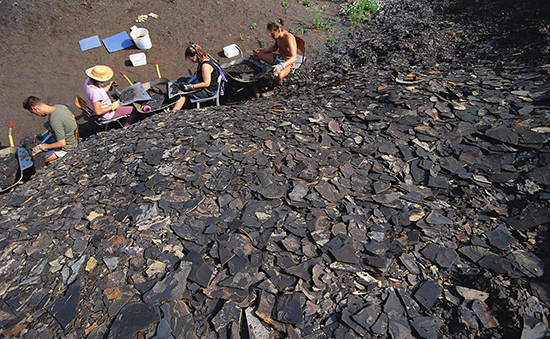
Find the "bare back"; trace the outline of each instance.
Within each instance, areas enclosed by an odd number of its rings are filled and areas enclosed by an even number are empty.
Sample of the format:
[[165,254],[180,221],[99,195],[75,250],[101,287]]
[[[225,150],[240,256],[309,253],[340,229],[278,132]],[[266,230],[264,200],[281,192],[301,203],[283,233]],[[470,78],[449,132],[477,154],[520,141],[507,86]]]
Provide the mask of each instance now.
[[283,30],[282,35],[276,39],[276,45],[279,51],[280,56],[287,60],[292,58],[292,57],[297,55],[296,39],[292,34],[285,30]]

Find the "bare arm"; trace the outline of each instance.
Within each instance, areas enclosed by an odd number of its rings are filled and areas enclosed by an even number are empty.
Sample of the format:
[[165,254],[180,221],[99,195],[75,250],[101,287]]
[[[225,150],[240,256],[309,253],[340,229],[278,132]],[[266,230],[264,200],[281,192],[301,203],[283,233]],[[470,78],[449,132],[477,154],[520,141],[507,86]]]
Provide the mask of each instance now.
[[106,113],[111,112],[113,107],[112,104],[104,108],[101,107],[101,102],[99,101],[97,101],[93,103],[93,109],[96,115],[102,115]]
[[62,148],[66,146],[66,140],[64,139],[60,140],[59,140],[51,144],[43,144],[43,146],[44,150],[60,148]]
[[195,84],[192,85],[193,88],[205,88],[209,86],[210,86],[211,80],[211,74],[213,70],[212,66],[206,63],[203,63],[201,67],[201,71],[203,76],[203,82]]

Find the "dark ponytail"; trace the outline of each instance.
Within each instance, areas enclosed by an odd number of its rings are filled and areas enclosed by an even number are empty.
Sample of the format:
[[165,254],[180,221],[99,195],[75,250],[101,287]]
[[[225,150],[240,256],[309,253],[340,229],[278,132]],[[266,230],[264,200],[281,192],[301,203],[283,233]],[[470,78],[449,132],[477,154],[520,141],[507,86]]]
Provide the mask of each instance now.
[[284,19],[280,18],[276,21],[278,22],[271,22],[267,24],[267,29],[268,31],[272,31],[282,29],[282,28],[284,25]]

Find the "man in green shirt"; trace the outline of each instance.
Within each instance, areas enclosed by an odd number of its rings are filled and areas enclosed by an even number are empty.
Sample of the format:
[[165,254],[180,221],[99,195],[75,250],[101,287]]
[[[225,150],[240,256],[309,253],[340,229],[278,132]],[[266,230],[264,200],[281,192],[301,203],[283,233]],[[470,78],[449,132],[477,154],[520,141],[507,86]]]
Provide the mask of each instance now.
[[34,147],[32,151],[33,155],[42,151],[45,151],[45,161],[50,162],[62,157],[71,149],[77,146],[78,142],[76,132],[78,126],[74,117],[69,109],[63,105],[50,105],[46,104],[40,99],[31,95],[23,103],[23,107],[30,112],[38,116],[47,116],[50,130],[54,137],[53,142],[40,144]]

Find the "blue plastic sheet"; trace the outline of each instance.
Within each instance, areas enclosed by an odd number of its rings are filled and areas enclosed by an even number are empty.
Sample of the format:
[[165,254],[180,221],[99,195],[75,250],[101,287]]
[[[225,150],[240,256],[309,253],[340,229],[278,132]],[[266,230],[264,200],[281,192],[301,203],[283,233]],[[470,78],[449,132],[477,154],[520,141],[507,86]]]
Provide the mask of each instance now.
[[82,51],[84,51],[102,46],[99,38],[96,34],[96,36],[89,37],[81,40],[79,40],[80,47]]
[[128,35],[126,31],[124,31],[107,38],[106,38],[102,40],[109,53],[110,53],[124,49],[133,46],[133,42]]

